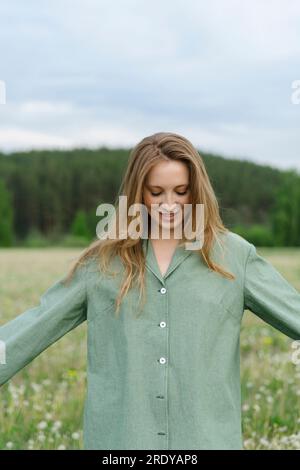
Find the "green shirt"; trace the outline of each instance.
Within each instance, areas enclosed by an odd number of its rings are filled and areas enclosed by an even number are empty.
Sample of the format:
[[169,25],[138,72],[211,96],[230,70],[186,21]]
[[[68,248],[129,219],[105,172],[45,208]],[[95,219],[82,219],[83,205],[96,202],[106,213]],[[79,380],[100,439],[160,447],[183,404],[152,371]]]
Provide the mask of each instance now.
[[[0,364],[0,384],[4,383],[50,345],[82,322],[87,321],[88,360],[87,367],[87,390],[84,412],[84,449],[124,450],[211,449],[242,449],[240,374],[240,327],[244,310],[248,309],[293,339],[300,339],[300,295],[267,260],[257,254],[255,246],[233,232],[221,235],[226,247],[224,259],[220,255],[219,246],[215,243],[212,254],[213,259],[235,275],[234,281],[208,269],[197,252],[177,246],[167,271],[163,277],[160,272],[151,241],[142,241],[146,256],[146,286],[147,302],[141,315],[136,317],[135,310],[139,293],[136,287],[130,291],[123,302],[119,318],[114,316],[114,301],[120,285],[120,276],[113,279],[97,273],[93,261],[78,271],[69,286],[63,286],[60,279],[44,293],[38,306],[31,308],[0,327],[0,339],[6,343],[6,364]],[[121,261],[115,256],[114,266],[121,266]]]

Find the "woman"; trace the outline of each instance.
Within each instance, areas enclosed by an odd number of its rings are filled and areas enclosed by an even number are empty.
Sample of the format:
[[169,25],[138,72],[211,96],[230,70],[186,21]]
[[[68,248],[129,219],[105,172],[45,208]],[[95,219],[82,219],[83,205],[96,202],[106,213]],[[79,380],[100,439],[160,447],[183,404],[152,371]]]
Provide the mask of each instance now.
[[[147,218],[139,218],[143,234],[132,236],[133,216],[126,212],[127,232],[114,238],[102,233],[80,256],[65,279],[60,279],[44,293],[38,306],[31,308],[0,328],[0,338],[6,346],[6,364],[0,365],[0,384],[4,383],[52,343],[86,320],[88,332],[87,392],[84,414],[84,448],[92,449],[242,449],[239,334],[243,311],[248,309],[293,339],[300,339],[300,295],[271,264],[257,253],[254,245],[224,227],[219,215],[218,204],[202,160],[197,151],[187,139],[174,133],[158,133],[143,139],[132,151],[119,193],[127,197],[128,208],[137,203],[147,207]],[[204,242],[199,249],[186,249],[187,237],[183,230],[180,238],[175,237],[176,230],[187,223],[183,209],[187,205],[192,208],[188,219],[195,233],[190,239]],[[123,227],[124,218],[117,210],[113,228]],[[197,221],[195,207],[204,207],[204,216]],[[153,228],[157,228],[158,236],[152,236]],[[159,210],[152,212],[152,204]],[[166,228],[170,236],[165,239]]]

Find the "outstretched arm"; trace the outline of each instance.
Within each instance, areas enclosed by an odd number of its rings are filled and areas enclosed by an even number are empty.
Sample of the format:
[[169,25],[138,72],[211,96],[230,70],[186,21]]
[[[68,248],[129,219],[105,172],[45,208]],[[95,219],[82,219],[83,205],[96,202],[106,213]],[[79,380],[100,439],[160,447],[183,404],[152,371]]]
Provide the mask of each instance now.
[[245,269],[244,300],[244,308],[248,309],[265,321],[291,338],[296,339],[300,339],[300,294],[274,267],[270,262],[258,254],[254,245],[250,244],[250,248]]
[[68,332],[76,327],[86,319],[87,302],[86,295],[85,267],[79,266],[69,284],[64,285],[61,278],[57,281],[41,296],[39,305],[32,307],[0,327],[0,336],[2,355],[2,360],[0,362],[0,385],[4,384],[15,374],[44,350]]

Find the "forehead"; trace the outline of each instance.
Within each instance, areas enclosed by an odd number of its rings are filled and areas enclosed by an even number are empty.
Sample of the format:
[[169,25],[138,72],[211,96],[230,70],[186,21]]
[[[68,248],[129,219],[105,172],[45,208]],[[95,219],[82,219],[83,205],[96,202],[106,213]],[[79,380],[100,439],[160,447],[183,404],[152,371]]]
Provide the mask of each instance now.
[[146,180],[149,185],[158,185],[174,183],[179,184],[187,184],[189,180],[189,173],[187,165],[180,161],[169,160],[171,161],[163,161],[159,162],[148,172]]

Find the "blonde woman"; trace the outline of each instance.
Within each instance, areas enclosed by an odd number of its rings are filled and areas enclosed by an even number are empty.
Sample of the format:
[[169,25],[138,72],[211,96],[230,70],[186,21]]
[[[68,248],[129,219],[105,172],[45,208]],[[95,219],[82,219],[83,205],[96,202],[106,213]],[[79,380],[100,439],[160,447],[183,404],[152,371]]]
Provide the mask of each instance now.
[[[147,219],[140,219],[144,236],[132,236],[132,215],[126,214],[128,231],[114,238],[96,237],[75,262],[67,276],[59,280],[43,294],[39,305],[28,310],[0,327],[0,340],[5,347],[6,362],[0,365],[0,384],[4,383],[49,346],[82,322],[87,321],[88,340],[87,389],[84,413],[84,449],[242,449],[239,334],[244,309],[248,309],[293,339],[300,339],[300,295],[267,260],[257,254],[255,246],[224,227],[220,218],[218,204],[201,157],[191,143],[181,135],[162,132],[144,138],[132,151],[115,206],[119,205],[119,196],[126,196],[128,208],[135,204],[142,204],[147,208]],[[186,204],[192,208],[189,215],[194,230],[197,226],[195,207],[205,207],[201,221],[203,245],[197,249],[186,249],[187,237],[183,230],[181,239],[174,237],[176,229],[186,222],[183,209]],[[117,209],[114,228],[119,228],[124,221]],[[151,237],[153,227],[158,228],[158,237]],[[170,237],[161,236],[167,226]],[[152,205],[159,209],[152,213]]]

